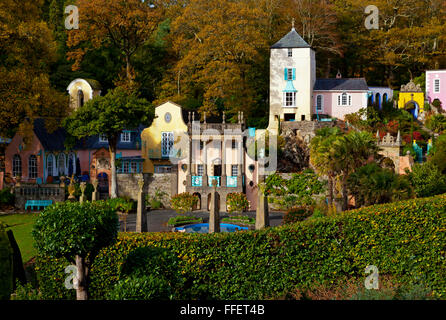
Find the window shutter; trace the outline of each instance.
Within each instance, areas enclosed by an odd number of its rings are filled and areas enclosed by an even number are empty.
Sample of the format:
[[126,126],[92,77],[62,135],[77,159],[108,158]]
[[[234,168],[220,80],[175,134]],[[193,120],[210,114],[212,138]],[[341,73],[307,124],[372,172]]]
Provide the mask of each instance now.
[[341,105],[341,97],[342,96],[338,95],[338,105]]
[[352,97],[350,94],[348,97],[348,103],[350,107],[352,104]]
[[284,70],[284,78],[287,82],[288,78],[288,71],[286,67]]
[[296,70],[294,67],[292,70],[292,76],[293,80],[296,80]]

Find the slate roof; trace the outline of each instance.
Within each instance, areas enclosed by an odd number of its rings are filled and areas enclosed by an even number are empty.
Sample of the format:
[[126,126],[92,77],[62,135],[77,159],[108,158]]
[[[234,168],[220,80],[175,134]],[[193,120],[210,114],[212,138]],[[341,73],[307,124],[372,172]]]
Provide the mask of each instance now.
[[277,48],[277,49],[284,48],[311,48],[311,46],[298,34],[294,28],[291,31],[280,40],[272,46],[270,47],[274,49]]
[[[121,142],[120,137],[118,138],[117,149],[122,150],[139,150],[136,146],[137,140],[141,147],[141,134],[145,127],[141,124],[137,129],[133,130],[128,130],[131,131],[131,142]],[[82,141],[79,141],[76,145],[75,149],[93,149],[108,148],[108,142],[100,142],[98,134],[87,138]]]
[[45,126],[45,122],[44,119],[35,119],[34,124],[34,132],[41,143],[43,147],[46,151],[61,151],[65,150],[64,142],[67,134],[64,128],[59,128],[50,134]]
[[334,79],[317,79],[313,90],[320,91],[328,91],[332,90],[347,91],[355,90],[356,91],[368,91],[369,88],[365,79],[363,78],[338,78]]
[[[59,128],[52,133],[49,133],[46,128],[44,119],[36,119],[34,122],[34,132],[46,151],[64,151],[65,149],[64,142],[67,136],[67,133],[64,128]],[[74,147],[75,150],[92,149],[108,148],[108,143],[99,142],[99,136],[95,135],[87,138],[77,140]],[[139,150],[136,147],[136,142],[138,141],[141,147],[141,134],[145,127],[141,124],[137,129],[131,131],[131,142],[122,142],[118,139],[117,149],[124,150]]]

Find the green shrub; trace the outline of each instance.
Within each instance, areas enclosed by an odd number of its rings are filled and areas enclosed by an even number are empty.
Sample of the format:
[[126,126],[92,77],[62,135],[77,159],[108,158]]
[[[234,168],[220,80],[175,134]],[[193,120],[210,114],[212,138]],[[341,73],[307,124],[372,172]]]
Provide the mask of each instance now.
[[247,216],[236,216],[232,217],[223,218],[222,221],[223,222],[233,223],[248,224],[255,224],[255,219],[251,218]]
[[161,209],[163,206],[163,202],[168,196],[168,194],[158,188],[157,188],[153,196],[149,194],[146,197],[146,204],[150,206],[152,210],[154,210]]
[[231,193],[227,195],[227,197],[226,202],[229,214],[236,213],[240,213],[244,212],[249,209],[250,205],[249,201],[244,193]]
[[13,251],[6,231],[6,227],[0,221],[0,280],[0,300],[9,300],[11,294],[13,290]]
[[202,222],[202,218],[192,217],[194,216],[176,216],[178,217],[173,217],[168,220],[168,225],[171,226],[175,226],[193,223],[200,223]]
[[[117,242],[101,250],[91,268],[91,296],[96,299],[104,299],[118,281],[122,279],[121,268],[132,251],[139,247],[154,247],[167,249],[178,258],[178,267],[183,278],[181,294],[175,297],[179,299],[268,299],[281,297],[298,288],[309,286],[315,283],[328,284],[353,277],[365,279],[365,266],[377,265],[380,275],[387,275],[404,283],[416,282],[418,275],[424,275],[423,282],[432,290],[433,298],[446,298],[446,277],[444,245],[446,241],[446,195],[436,197],[411,200],[374,206],[345,212],[334,218],[325,217],[263,230],[233,233],[205,234],[160,233],[120,234]],[[40,289],[45,297],[53,296],[60,297],[58,290],[63,287],[65,261],[47,259],[38,261]]]
[[7,189],[0,190],[0,207],[6,205],[14,205],[15,197],[16,196],[12,193],[10,188],[5,188]]
[[33,287],[29,282],[24,285],[23,285],[19,282],[17,282],[17,286],[16,290],[12,296],[11,295],[11,300],[42,300],[42,296],[38,290],[34,288]]
[[193,195],[187,192],[179,194],[178,194],[172,197],[170,201],[173,209],[178,213],[181,214],[192,211],[193,207],[198,203],[199,199],[196,195]]
[[416,164],[412,167],[412,171],[408,175],[410,181],[413,187],[415,193],[418,198],[425,197],[441,194],[446,192],[446,178],[441,172],[435,164],[431,162],[420,164]]
[[287,212],[284,216],[283,220],[283,224],[288,224],[302,221],[306,219],[312,215],[314,210],[314,208],[309,206],[300,206],[289,209]]
[[152,276],[131,276],[118,281],[111,291],[107,294],[106,299],[111,300],[166,300],[172,298],[172,291],[166,279]]

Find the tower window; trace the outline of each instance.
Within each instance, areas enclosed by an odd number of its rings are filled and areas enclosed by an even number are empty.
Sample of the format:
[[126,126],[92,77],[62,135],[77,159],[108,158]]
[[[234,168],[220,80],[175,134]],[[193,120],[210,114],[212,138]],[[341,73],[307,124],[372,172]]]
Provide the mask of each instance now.
[[284,95],[284,106],[287,107],[295,107],[296,105],[296,92],[285,92]]
[[293,55],[292,49],[290,48],[288,48],[288,57],[292,57]]
[[84,104],[84,94],[82,90],[78,90],[78,107],[82,107]]

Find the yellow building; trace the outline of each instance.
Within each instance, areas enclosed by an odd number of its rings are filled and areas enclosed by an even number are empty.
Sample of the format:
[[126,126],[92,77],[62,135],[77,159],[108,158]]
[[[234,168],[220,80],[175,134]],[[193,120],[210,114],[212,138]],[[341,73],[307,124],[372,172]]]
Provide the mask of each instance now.
[[403,109],[403,108],[412,113],[412,114],[416,120],[420,114],[424,112],[424,93],[419,85],[417,85],[411,80],[407,85],[403,85],[399,94],[398,107],[399,109]]
[[187,126],[184,120],[182,107],[169,101],[155,108],[155,118],[151,126],[143,131],[141,135],[142,147],[142,156],[145,160],[143,170],[144,173],[164,173],[172,171],[172,164],[169,159],[170,156],[174,151],[173,147],[175,143],[178,143],[181,138],[187,135]]

